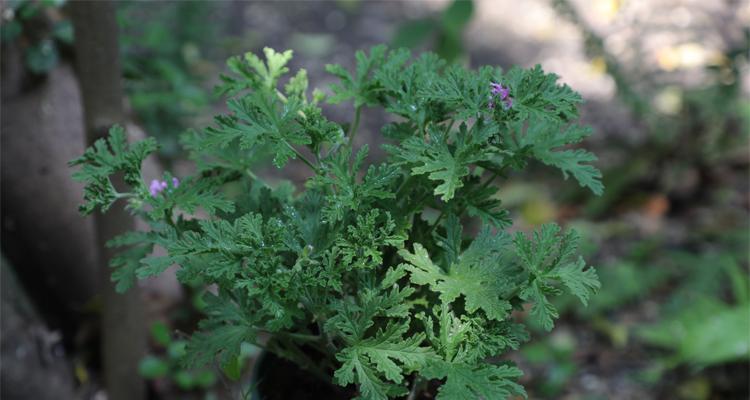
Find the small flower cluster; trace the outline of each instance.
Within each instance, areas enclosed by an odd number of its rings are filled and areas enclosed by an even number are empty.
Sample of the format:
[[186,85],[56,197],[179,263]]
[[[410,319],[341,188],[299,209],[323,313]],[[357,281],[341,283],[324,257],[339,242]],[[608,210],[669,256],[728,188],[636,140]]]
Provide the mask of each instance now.
[[[151,181],[149,188],[149,192],[152,197],[156,197],[160,193],[165,190],[168,186],[167,182],[162,180],[155,180],[157,179]],[[177,188],[180,183],[176,177],[172,177],[172,188]]]
[[511,108],[513,104],[513,100],[509,93],[509,88],[505,87],[501,84],[494,82],[490,82],[491,90],[491,95],[489,96],[490,100],[488,107],[493,110],[495,106],[495,101],[498,96],[501,102],[502,101],[504,111]]

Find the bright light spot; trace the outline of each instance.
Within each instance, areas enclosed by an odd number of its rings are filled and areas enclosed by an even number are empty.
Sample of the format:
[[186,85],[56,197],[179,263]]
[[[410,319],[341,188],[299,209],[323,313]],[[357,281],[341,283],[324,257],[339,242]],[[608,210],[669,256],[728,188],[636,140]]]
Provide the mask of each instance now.
[[661,91],[654,99],[653,104],[654,106],[660,113],[668,115],[676,115],[681,110],[682,104],[682,90],[678,87],[674,86],[670,86]]

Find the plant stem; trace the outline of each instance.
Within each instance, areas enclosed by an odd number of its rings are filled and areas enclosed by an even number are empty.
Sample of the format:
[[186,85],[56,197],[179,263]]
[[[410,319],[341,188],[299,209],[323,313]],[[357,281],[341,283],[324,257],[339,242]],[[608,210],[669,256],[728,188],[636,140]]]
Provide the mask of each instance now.
[[445,135],[448,135],[450,132],[455,122],[455,120],[453,119],[451,119],[445,131]]
[[317,174],[319,171],[317,167],[316,167],[305,157],[296,149],[290,144],[288,142],[284,141],[285,144],[295,153],[298,158],[306,164]]
[[446,211],[442,210],[441,211],[438,217],[433,224],[428,232],[428,234],[432,233],[436,228],[437,227],[444,216],[445,212]]
[[137,197],[138,196],[134,193],[126,192],[128,193],[115,193],[115,197],[116,199],[131,198]]
[[350,128],[348,135],[348,147],[351,149],[353,145],[354,138],[357,132],[360,121],[362,105],[356,107],[354,120]]
[[322,337],[320,336],[307,334],[297,333],[286,333],[283,335],[293,339],[303,341],[321,341]]
[[406,188],[408,183],[412,180],[412,175],[408,175],[404,180],[397,190],[396,197],[396,199],[398,199],[402,198],[402,191]]
[[[506,168],[504,167],[499,171],[493,172],[491,176],[481,185],[480,185],[478,189],[481,190],[485,188],[491,184],[502,172]],[[446,211],[442,210],[441,209],[441,213],[433,224],[428,232],[428,234],[433,232],[436,228],[442,219]],[[465,210],[468,206],[468,204],[464,204],[457,214],[460,216]]]
[[416,398],[417,392],[422,380],[420,376],[416,376],[412,384],[412,385],[411,389],[407,398],[407,400],[415,400]]
[[[501,173],[502,169],[499,171],[493,172],[491,176],[479,187],[480,190],[485,188],[489,186],[497,177]],[[505,168],[504,166],[503,169]]]

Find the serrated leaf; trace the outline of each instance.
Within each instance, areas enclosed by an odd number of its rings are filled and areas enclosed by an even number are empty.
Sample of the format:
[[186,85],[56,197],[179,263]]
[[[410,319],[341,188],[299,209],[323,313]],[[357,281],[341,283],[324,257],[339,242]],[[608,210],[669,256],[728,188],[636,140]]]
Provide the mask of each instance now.
[[88,215],[98,208],[104,213],[117,199],[118,195],[110,179],[114,173],[123,173],[124,181],[137,191],[145,192],[145,186],[141,177],[141,165],[145,158],[157,150],[158,146],[152,137],[132,144],[128,144],[124,128],[116,124],[109,131],[109,136],[98,140],[84,152],[82,156],[69,162],[69,166],[80,166],[81,168],[72,175],[74,180],[84,183],[84,203],[80,206],[80,210],[84,215]]
[[532,305],[531,314],[542,326],[545,330],[550,331],[554,325],[554,321],[559,315],[556,309],[548,300],[538,282],[535,281],[518,294],[522,299],[533,303]]
[[398,147],[392,146],[386,147],[394,156],[398,164],[410,165],[412,175],[426,174],[430,180],[441,182],[434,190],[434,195],[440,195],[443,201],[451,200],[458,189],[464,186],[463,178],[469,175],[471,166],[477,162],[490,159],[493,149],[485,142],[488,133],[492,128],[488,128],[491,124],[478,123],[469,132],[464,125],[459,136],[453,146],[449,145],[446,133],[441,127],[430,128],[429,132],[430,136],[428,141],[417,137],[408,138]]
[[386,51],[386,47],[382,45],[372,47],[369,56],[362,51],[357,51],[355,55],[356,61],[355,73],[353,75],[341,66],[337,64],[330,64],[326,65],[326,71],[339,78],[341,82],[331,85],[331,89],[334,94],[327,101],[333,104],[338,104],[349,99],[354,99],[355,108],[364,105],[374,105],[377,101],[377,81],[370,79],[370,74],[381,65],[385,57]]
[[469,398],[494,399],[506,399],[514,395],[526,396],[522,386],[514,381],[523,374],[516,366],[483,364],[479,365],[471,365],[460,363],[450,363],[440,360],[431,362],[422,372],[422,376],[432,379],[447,379],[438,391],[437,400],[460,400]]
[[598,160],[595,155],[583,149],[567,150],[561,148],[566,145],[578,143],[592,132],[590,128],[573,125],[566,126],[557,121],[551,121],[539,118],[532,118],[526,126],[521,122],[515,124],[513,130],[515,130],[518,143],[517,151],[524,149],[530,152],[532,156],[547,165],[558,168],[562,171],[565,178],[571,175],[584,187],[588,187],[594,194],[601,195],[604,188],[601,182],[601,172],[589,163]]
[[588,300],[590,296],[598,291],[601,286],[594,268],[586,268],[586,262],[580,257],[576,262],[567,264],[555,270],[550,276],[560,279],[565,286],[569,289],[572,294],[579,298],[584,305],[588,305]]
[[209,364],[216,358],[221,366],[225,366],[231,363],[240,353],[242,343],[246,341],[252,342],[256,341],[256,330],[253,324],[253,320],[235,305],[228,301],[212,295],[208,295],[203,298],[207,301],[206,313],[208,317],[199,323],[200,330],[192,335],[188,343],[186,356],[181,362],[187,367],[200,366]]
[[433,291],[438,292],[443,302],[450,303],[463,294],[466,302],[466,310],[471,313],[481,308],[487,315],[489,319],[501,320],[507,316],[511,308],[510,302],[502,298],[508,291],[508,283],[499,276],[500,266],[495,264],[499,259],[493,256],[505,245],[502,241],[496,243],[491,247],[482,245],[489,245],[489,232],[484,230],[481,238],[476,240],[468,250],[452,265],[447,273],[433,263],[423,246],[418,243],[414,243],[414,254],[401,249],[399,253],[409,264],[406,268],[411,274],[411,281],[418,285],[429,285]]
[[386,399],[388,393],[394,390],[392,382],[387,384],[386,380],[397,383],[402,383],[404,372],[416,369],[422,366],[430,355],[429,349],[419,346],[425,336],[417,334],[405,339],[402,337],[408,331],[408,324],[391,324],[383,331],[378,331],[374,337],[361,340],[353,343],[337,354],[337,359],[343,363],[341,368],[336,371],[335,376],[341,386],[357,382],[364,399]]

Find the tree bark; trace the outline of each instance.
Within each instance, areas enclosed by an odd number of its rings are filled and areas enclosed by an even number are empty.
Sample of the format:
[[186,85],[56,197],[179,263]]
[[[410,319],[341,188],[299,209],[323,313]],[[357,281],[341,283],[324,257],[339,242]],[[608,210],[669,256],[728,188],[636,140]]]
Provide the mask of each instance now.
[[[145,398],[145,385],[137,370],[139,361],[145,353],[146,344],[145,315],[143,302],[138,289],[134,288],[124,294],[117,294],[111,281],[108,264],[115,252],[104,244],[115,235],[135,228],[135,219],[121,208],[114,207],[105,214],[95,214],[95,218],[101,275],[103,312],[102,319],[102,348],[104,381],[110,400],[139,400]],[[108,129],[114,124],[125,124],[118,40],[118,27],[115,16],[115,4],[110,1],[76,1],[69,4],[75,32],[75,46],[77,70],[83,101],[87,145],[107,135]]]

